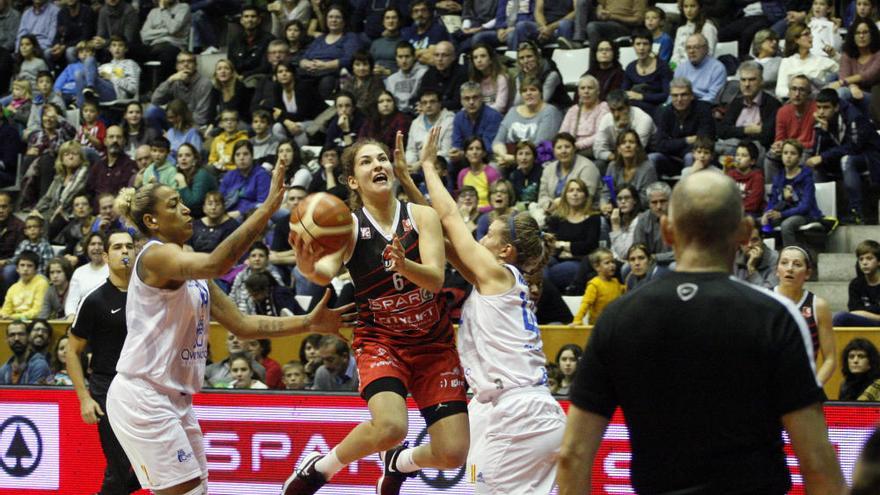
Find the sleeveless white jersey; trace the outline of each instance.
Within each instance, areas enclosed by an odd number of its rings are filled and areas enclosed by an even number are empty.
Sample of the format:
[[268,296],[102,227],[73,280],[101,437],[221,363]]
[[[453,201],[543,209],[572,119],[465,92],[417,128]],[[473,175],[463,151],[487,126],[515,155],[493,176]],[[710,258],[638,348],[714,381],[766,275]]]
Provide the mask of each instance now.
[[482,295],[474,288],[463,306],[460,325],[457,334],[457,345],[467,381],[474,394],[474,398],[480,402],[494,401],[505,391],[517,388],[546,385],[547,381],[546,361],[539,327],[528,297],[528,286],[516,267],[505,265],[514,275],[515,283],[507,292],[495,295]]
[[130,377],[138,377],[155,385],[160,389],[167,389],[192,394],[200,390],[204,379],[206,358],[208,351],[208,334],[210,318],[210,302],[208,285],[205,280],[190,280],[173,290],[151,287],[138,277],[137,268],[142,254],[153,245],[162,243],[154,240],[147,243],[135,261],[133,272],[129,282],[126,309],[127,336],[116,368],[118,372]]

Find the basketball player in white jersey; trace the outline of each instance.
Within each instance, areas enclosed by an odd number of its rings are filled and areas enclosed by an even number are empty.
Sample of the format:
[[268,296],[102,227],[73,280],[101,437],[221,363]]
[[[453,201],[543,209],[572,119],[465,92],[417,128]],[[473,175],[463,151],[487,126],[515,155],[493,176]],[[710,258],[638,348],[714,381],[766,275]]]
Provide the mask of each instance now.
[[159,495],[203,495],[207,493],[207,466],[201,431],[192,408],[192,395],[201,389],[208,349],[208,333],[211,317],[238,336],[247,339],[284,336],[307,331],[335,333],[343,323],[343,315],[351,306],[330,310],[326,308],[329,292],[309,315],[281,318],[242,315],[235,305],[211,280],[227,272],[265,228],[270,216],[279,208],[283,193],[284,165],[275,167],[268,197],[245,222],[210,253],[186,252],[182,247],[192,234],[192,220],[177,191],[164,185],[150,184],[138,190],[123,188],[116,200],[117,210],[150,239],[134,261],[126,306],[127,335],[107,397],[107,412],[113,430],[130,460],[142,486]]
[[[476,484],[475,493],[503,495],[548,494],[552,489],[556,474],[555,464],[565,429],[565,414],[549,391],[545,357],[539,327],[528,298],[529,288],[523,274],[540,274],[551,252],[552,236],[543,234],[535,220],[527,214],[501,216],[493,222],[480,242],[475,241],[460,215],[455,201],[449,194],[436,170],[436,153],[440,132],[439,125],[431,130],[423,152],[421,164],[433,208],[437,211],[448,241],[447,258],[474,287],[463,307],[457,338],[457,345],[467,381],[475,396],[469,405],[471,444],[467,462],[470,481]],[[425,201],[408,174],[402,151],[402,134],[398,133],[395,160],[396,173],[411,200],[419,202]]]

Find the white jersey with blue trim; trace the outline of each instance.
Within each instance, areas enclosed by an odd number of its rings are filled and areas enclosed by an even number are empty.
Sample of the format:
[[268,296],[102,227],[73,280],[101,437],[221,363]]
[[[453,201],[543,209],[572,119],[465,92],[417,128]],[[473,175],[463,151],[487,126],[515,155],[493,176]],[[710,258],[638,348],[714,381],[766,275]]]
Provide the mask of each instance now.
[[515,277],[515,284],[504,293],[493,295],[482,295],[474,288],[463,306],[460,325],[457,334],[457,346],[468,383],[474,394],[474,398],[480,402],[490,402],[506,391],[522,387],[543,386],[547,384],[546,358],[543,352],[543,345],[538,324],[528,297],[529,292],[528,285],[518,270],[510,265],[504,265]]
[[128,332],[116,369],[118,373],[143,379],[153,384],[158,388],[192,394],[199,391],[203,383],[208,346],[208,335],[210,319],[210,300],[207,280],[188,280],[176,289],[160,289],[148,285],[138,276],[138,268],[142,255],[154,245],[163,243],[153,240],[145,245],[135,261],[129,283],[126,307],[126,320]]

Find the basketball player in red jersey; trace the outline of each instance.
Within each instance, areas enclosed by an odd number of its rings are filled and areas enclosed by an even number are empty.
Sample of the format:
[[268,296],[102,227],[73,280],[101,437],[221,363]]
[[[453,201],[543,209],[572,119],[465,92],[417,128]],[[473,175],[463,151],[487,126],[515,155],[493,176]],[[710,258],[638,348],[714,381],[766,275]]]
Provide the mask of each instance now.
[[[284,495],[313,494],[346,465],[378,451],[386,467],[376,486],[379,495],[397,495],[405,479],[424,467],[443,469],[457,468],[465,461],[469,447],[469,430],[463,374],[454,342],[454,333],[443,300],[437,296],[444,280],[445,257],[442,229],[437,214],[429,207],[399,201],[394,198],[393,168],[387,147],[375,141],[362,139],[347,149],[342,158],[342,173],[351,191],[354,227],[351,243],[337,252],[328,254],[302,236],[294,240],[299,268],[304,275],[315,283],[327,285],[345,263],[353,279],[358,315],[353,344],[360,381],[360,393],[367,402],[373,419],[359,425],[338,445],[325,455],[315,452],[306,457],[284,485]],[[408,431],[406,397],[411,392],[428,426],[431,442],[413,449],[401,444]]]

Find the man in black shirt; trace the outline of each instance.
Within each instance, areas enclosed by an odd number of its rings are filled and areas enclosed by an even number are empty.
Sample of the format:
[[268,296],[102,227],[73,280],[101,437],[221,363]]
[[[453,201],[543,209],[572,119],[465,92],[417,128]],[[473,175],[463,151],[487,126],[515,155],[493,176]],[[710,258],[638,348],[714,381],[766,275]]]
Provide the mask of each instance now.
[[[125,453],[114,435],[105,412],[107,391],[116,371],[116,366],[127,334],[126,317],[126,292],[134,261],[134,244],[131,234],[126,231],[118,231],[110,234],[104,241],[104,260],[108,264],[110,273],[107,281],[87,294],[78,308],[70,334],[67,352],[67,368],[80,402],[82,419],[88,424],[98,424],[98,433],[107,464],[100,494],[105,495],[135,492],[140,489],[140,485]],[[92,351],[91,367],[92,371],[86,390],[85,377],[81,362],[81,356],[87,345]]]
[[828,440],[822,405],[824,396],[816,381],[807,328],[792,304],[729,276],[738,245],[749,235],[749,223],[743,219],[740,193],[734,182],[722,174],[700,173],[687,177],[674,190],[667,214],[660,220],[664,239],[675,248],[677,270],[610,304],[599,319],[578,368],[571,392],[571,407],[560,456],[558,481],[561,495],[582,494],[589,489],[591,466],[607,424],[617,406],[624,412],[632,446],[631,480],[637,493],[704,495],[754,494],[771,495],[787,493],[791,483],[783,447],[782,428],[787,429],[808,493],[841,494],[846,490],[836,454]]

